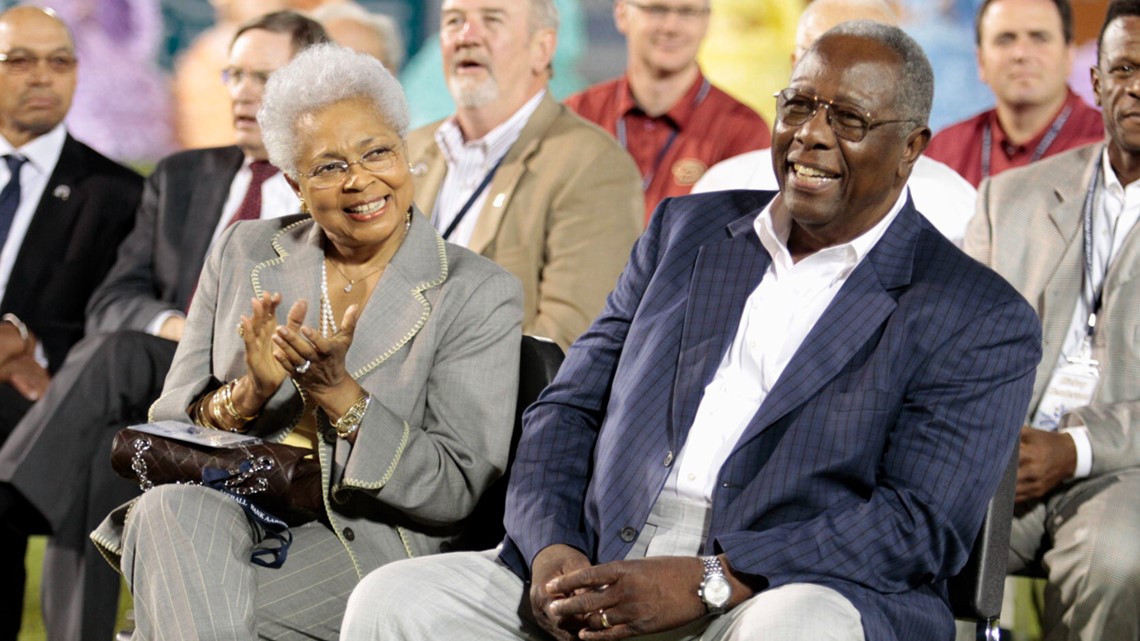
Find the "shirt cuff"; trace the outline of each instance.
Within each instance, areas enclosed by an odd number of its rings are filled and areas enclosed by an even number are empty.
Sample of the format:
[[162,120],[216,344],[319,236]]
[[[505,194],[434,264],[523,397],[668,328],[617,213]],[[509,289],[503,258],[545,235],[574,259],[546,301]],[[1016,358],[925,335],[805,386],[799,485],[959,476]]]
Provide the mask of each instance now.
[[157,315],[145,328],[145,332],[153,336],[158,336],[161,329],[164,323],[168,318],[176,316],[185,318],[185,316],[182,312],[175,310],[167,310]]
[[38,364],[46,370],[49,369],[49,360],[47,359],[45,350],[44,350],[42,342],[37,340],[34,348],[33,357]]
[[1060,432],[1067,434],[1072,438],[1076,451],[1076,468],[1072,478],[1077,479],[1082,479],[1087,477],[1091,474],[1092,460],[1092,448],[1087,426],[1081,425],[1061,429]]

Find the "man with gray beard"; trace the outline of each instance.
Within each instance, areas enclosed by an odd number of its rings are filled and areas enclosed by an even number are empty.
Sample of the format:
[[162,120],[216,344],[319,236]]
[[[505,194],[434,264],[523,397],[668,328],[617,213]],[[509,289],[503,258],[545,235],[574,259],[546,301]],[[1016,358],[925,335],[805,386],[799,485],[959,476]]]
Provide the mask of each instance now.
[[441,42],[446,82],[458,108],[454,116],[409,133],[407,140],[418,205],[446,240],[469,248],[499,263],[520,278],[525,294],[523,332],[551,338],[565,350],[599,313],[627,258],[644,220],[640,176],[631,158],[612,137],[557,102],[546,91],[557,41],[558,13],[551,0],[444,0],[441,12]]

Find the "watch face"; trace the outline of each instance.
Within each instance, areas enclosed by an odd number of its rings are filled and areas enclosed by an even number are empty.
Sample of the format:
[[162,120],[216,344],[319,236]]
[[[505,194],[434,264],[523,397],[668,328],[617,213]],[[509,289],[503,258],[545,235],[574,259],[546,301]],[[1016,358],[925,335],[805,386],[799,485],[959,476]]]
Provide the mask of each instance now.
[[721,576],[708,577],[702,588],[702,597],[707,604],[713,608],[720,608],[727,604],[731,594],[731,586],[725,577]]

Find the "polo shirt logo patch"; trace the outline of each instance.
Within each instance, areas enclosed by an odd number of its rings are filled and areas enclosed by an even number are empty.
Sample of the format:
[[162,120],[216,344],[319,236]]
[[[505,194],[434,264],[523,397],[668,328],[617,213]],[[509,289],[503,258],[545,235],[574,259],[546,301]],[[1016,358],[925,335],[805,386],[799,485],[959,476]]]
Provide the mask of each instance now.
[[691,158],[685,158],[679,160],[672,165],[672,173],[675,183],[682,186],[691,186],[697,182],[703,175],[707,169],[707,165],[697,159]]

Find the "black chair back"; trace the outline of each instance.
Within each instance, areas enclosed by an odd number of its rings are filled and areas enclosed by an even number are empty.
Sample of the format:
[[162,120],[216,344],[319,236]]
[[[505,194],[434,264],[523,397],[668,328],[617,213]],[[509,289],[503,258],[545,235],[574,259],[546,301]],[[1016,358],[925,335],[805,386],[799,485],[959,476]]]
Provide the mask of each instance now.
[[509,479],[509,473],[522,432],[522,414],[553,379],[564,358],[561,348],[549,339],[524,335],[521,344],[519,385],[507,472],[490,486],[471,515],[466,519],[462,535],[448,546],[447,550],[483,550],[495,547],[502,541],[505,534],[503,523],[506,492]]
[[1013,515],[1019,449],[1015,447],[998,488],[989,503],[983,523],[974,544],[968,561],[960,573],[948,582],[950,604],[955,618],[975,620],[978,624],[978,639],[998,639],[997,621],[1001,610],[1009,551],[1010,532]]

